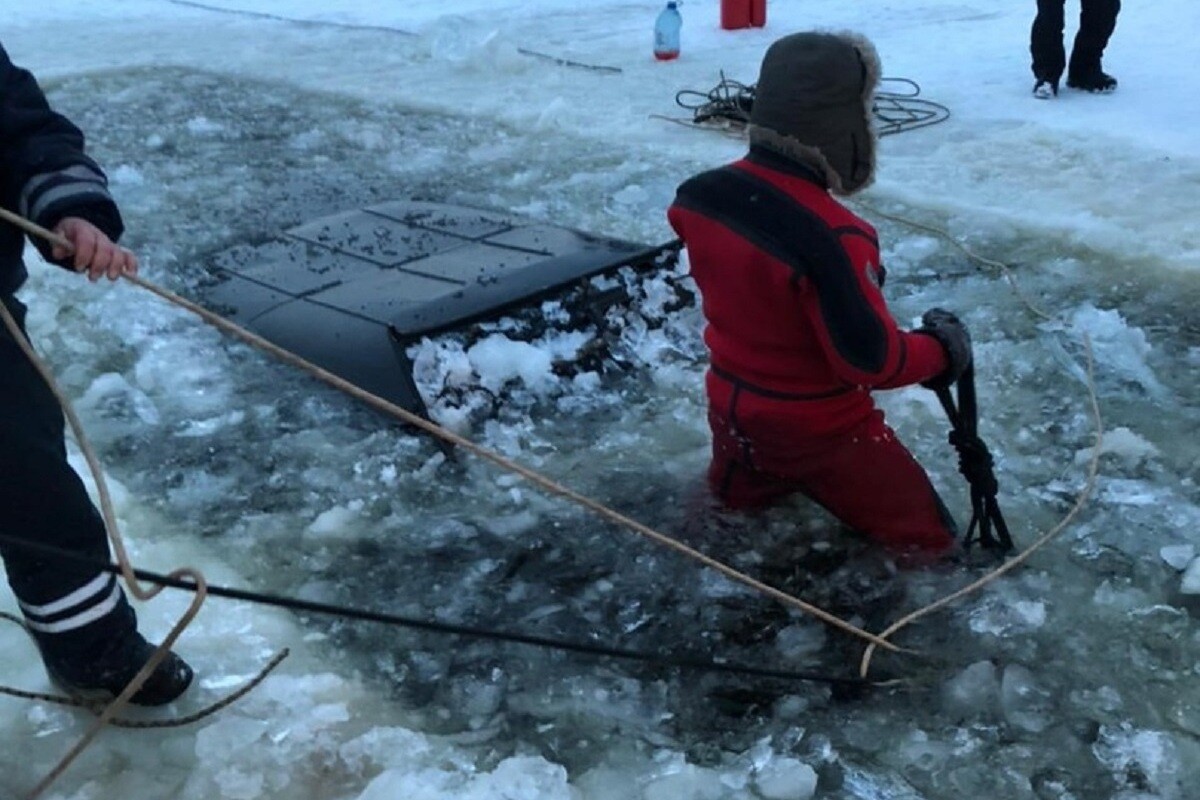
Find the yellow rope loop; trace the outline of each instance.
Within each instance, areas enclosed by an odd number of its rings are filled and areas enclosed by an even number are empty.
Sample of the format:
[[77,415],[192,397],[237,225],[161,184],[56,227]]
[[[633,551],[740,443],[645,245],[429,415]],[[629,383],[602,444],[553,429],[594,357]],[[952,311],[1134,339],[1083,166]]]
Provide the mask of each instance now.
[[[961,598],[978,590],[1024,563],[1037,551],[1063,531],[1078,514],[1094,489],[1103,442],[1104,428],[1094,382],[1094,365],[1090,339],[1085,332],[1084,341],[1086,355],[1088,391],[1095,424],[1095,439],[1085,482],[1072,507],[1059,523],[1036,540],[1019,554],[976,581],[946,596],[903,617],[880,633],[880,637],[886,639],[916,620],[944,607]],[[864,652],[859,671],[860,677],[866,678],[876,645],[872,642]]]
[[[1018,555],[976,581],[946,596],[903,617],[880,633],[881,638],[887,639],[903,627],[976,591],[1027,561],[1030,556],[1065,529],[1083,507],[1094,488],[1103,441],[1104,429],[1094,379],[1094,360],[1090,339],[1085,331],[1083,338],[1087,366],[1086,383],[1096,428],[1092,455],[1085,483],[1072,507],[1060,522]],[[1033,303],[1022,290],[1010,267],[1002,262],[978,255],[955,238],[945,229],[923,223],[898,215],[890,214],[860,200],[858,204],[871,214],[938,236],[953,245],[971,260],[984,266],[998,270],[1008,282],[1019,300],[1036,316],[1043,320],[1053,320],[1052,316]],[[865,650],[859,669],[860,678],[867,676],[876,645],[872,642]]]
[[[130,591],[138,600],[146,601],[156,596],[164,587],[158,585],[145,590],[137,579],[130,563],[119,528],[103,471],[72,405],[64,395],[51,373],[34,351],[15,320],[4,305],[0,302],[0,315],[11,336],[45,382],[59,403],[89,467],[97,488],[105,527],[124,580]],[[90,743],[145,682],[167,655],[176,640],[196,616],[207,595],[206,581],[197,570],[185,567],[169,573],[173,578],[188,578],[197,586],[187,610],[124,689],[105,709],[86,733],[58,764],[26,797],[31,800],[41,795],[49,786]],[[0,217],[69,250],[73,249],[69,240],[0,208]]]
[[[0,302],[0,315],[11,336],[41,376],[60,404],[93,476],[101,502],[102,516],[124,580],[133,595],[143,601],[153,598],[165,587],[156,586],[148,590],[142,588],[135,575],[124,546],[103,472],[73,407],[61,391],[52,375],[34,351],[6,307]],[[26,797],[30,800],[37,798],[55,781],[140,688],[163,660],[176,640],[195,617],[208,594],[205,579],[197,570],[184,567],[171,572],[171,577],[188,579],[197,586],[187,610],[124,689],[104,710],[85,734],[47,775]]]

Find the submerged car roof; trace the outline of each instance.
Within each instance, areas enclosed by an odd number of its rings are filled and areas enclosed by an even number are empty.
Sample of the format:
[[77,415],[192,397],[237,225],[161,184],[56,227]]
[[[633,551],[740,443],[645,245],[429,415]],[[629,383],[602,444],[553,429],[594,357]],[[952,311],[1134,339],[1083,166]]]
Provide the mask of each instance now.
[[206,300],[236,323],[368,391],[424,416],[425,408],[412,377],[406,346],[416,339],[461,328],[540,301],[592,277],[628,266],[651,265],[665,248],[592,235],[499,211],[400,199],[306,222],[263,244],[238,246],[218,255],[213,266],[218,281],[206,291]]

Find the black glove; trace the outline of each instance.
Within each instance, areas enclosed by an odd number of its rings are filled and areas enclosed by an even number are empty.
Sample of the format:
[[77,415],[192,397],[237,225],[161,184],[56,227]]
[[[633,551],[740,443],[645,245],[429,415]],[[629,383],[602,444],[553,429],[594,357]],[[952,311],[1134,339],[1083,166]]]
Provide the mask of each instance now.
[[914,331],[934,337],[942,346],[946,354],[948,365],[942,373],[921,384],[925,388],[937,390],[949,388],[969,366],[972,360],[972,352],[970,336],[966,328],[956,315],[943,309],[935,308],[926,312],[922,318],[922,326]]

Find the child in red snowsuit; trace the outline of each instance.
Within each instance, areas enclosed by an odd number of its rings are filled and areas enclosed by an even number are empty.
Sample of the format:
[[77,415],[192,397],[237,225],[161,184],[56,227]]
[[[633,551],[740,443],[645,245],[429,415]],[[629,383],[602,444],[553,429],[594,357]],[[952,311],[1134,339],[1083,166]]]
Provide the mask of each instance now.
[[788,36],[774,43],[765,56],[752,110],[749,154],[733,164],[692,177],[680,186],[668,219],[686,245],[692,273],[701,291],[711,363],[706,379],[713,444],[708,482],[725,505],[738,509],[758,507],[798,491],[808,496],[853,528],[894,549],[941,553],[953,545],[954,525],[922,468],[896,437],[873,402],[871,391],[917,384],[948,385],[970,364],[970,345],[965,329],[951,313],[935,310],[926,315],[925,328],[910,333],[897,329],[881,293],[884,277],[875,230],[830,195],[851,193],[869,184],[874,172],[874,142],[870,127],[873,93],[881,70],[871,43],[853,36],[811,33]]

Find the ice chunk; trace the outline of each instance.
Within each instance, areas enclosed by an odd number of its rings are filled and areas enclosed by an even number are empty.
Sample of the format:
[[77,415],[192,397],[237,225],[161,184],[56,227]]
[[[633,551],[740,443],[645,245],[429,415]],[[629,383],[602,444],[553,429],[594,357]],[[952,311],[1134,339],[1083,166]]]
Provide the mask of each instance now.
[[554,382],[550,353],[529,343],[511,340],[499,333],[484,339],[471,347],[467,352],[470,362],[481,377],[482,385],[492,391],[499,391],[509,380],[519,380],[530,390],[546,389]]
[[775,642],[775,646],[785,660],[800,660],[819,652],[824,648],[826,640],[825,629],[822,625],[810,622],[799,622],[781,629],[778,633]]
[[210,119],[202,115],[188,120],[185,126],[188,131],[194,135],[199,136],[204,136],[217,134],[225,131],[225,126],[221,123]]
[[1195,559],[1195,547],[1190,544],[1185,544],[1181,545],[1170,545],[1160,548],[1159,553],[1164,562],[1176,570],[1184,571]]
[[1020,665],[1011,665],[1005,668],[1000,688],[1000,705],[1005,720],[1014,726],[1029,732],[1036,733],[1043,731],[1050,725],[1054,709],[1051,694],[1039,684],[1030,670]]
[[1017,600],[1011,601],[1001,598],[993,597],[986,599],[970,613],[969,623],[972,630],[977,633],[1002,636],[1017,630],[1037,629],[1043,626],[1046,620],[1045,605],[1040,601]]
[[612,198],[615,203],[620,206],[638,206],[646,203],[649,197],[648,192],[641,186],[634,183],[623,188],[615,193]]
[[1200,558],[1193,560],[1187,567],[1183,575],[1180,588],[1180,591],[1185,594],[1192,595],[1200,594]]
[[365,503],[360,499],[355,499],[344,505],[337,505],[319,514],[306,530],[306,534],[314,537],[325,538],[338,538],[353,534],[353,524],[359,517]]
[[979,661],[969,666],[945,684],[942,693],[942,704],[948,713],[960,715],[976,715],[989,709],[997,702],[1000,686],[996,668],[990,661]]
[[755,776],[755,785],[759,794],[766,800],[807,800],[813,796],[816,790],[818,779],[815,770],[807,764],[796,759],[784,757],[772,759],[761,768]]
[[1119,726],[1102,726],[1097,740],[1091,749],[1097,759],[1123,781],[1134,775],[1159,797],[1176,798],[1187,796],[1180,792],[1179,780],[1181,767],[1178,749],[1174,741],[1166,732],[1135,729],[1126,723]]
[[665,764],[657,776],[647,784],[643,791],[643,800],[718,800],[724,795],[718,773],[686,762],[681,755]]
[[1147,362],[1152,348],[1143,330],[1135,326],[1130,326],[1118,310],[1102,310],[1085,302],[1073,315],[1072,326],[1076,332],[1090,334],[1096,360],[1105,364],[1106,369],[1126,381],[1137,384],[1152,396],[1161,397],[1167,393]]
[[[1114,455],[1127,462],[1135,464],[1141,461],[1159,456],[1159,451],[1152,443],[1125,427],[1117,427],[1104,433],[1101,448],[1101,453]],[[1076,464],[1086,464],[1092,459],[1093,448],[1089,447],[1082,450],[1077,451],[1074,459]]]
[[132,386],[122,375],[115,373],[105,373],[96,378],[76,404],[80,410],[89,410],[104,411],[119,418],[130,419],[135,418],[146,425],[157,425],[160,420],[160,415],[154,403],[146,393]]

